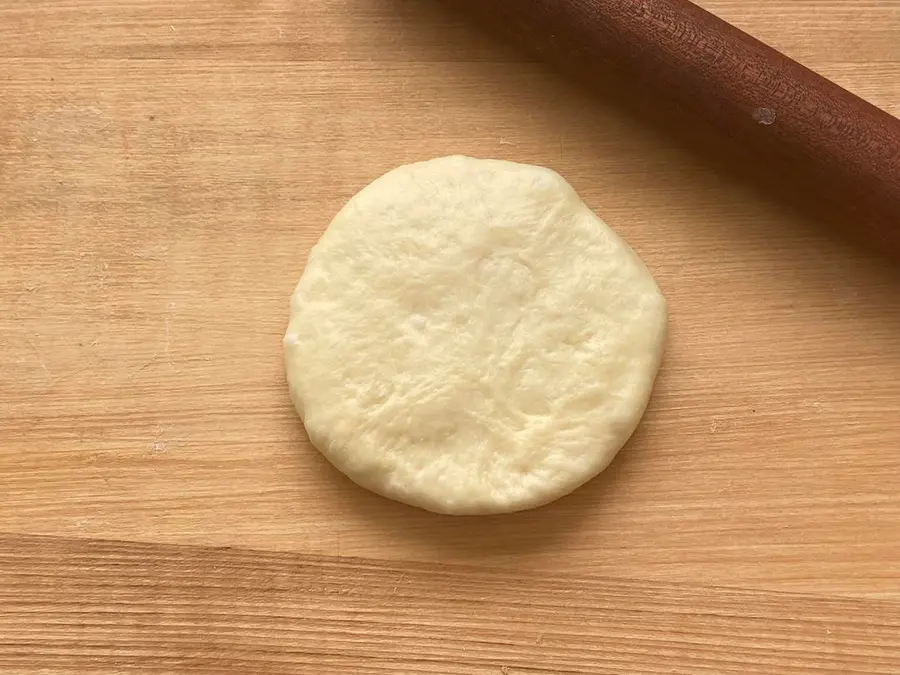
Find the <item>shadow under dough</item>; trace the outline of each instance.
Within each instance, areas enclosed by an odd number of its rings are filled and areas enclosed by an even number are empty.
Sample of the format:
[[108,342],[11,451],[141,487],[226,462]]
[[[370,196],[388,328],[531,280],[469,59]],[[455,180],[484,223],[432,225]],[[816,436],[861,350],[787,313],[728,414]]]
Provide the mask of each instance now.
[[587,516],[602,514],[606,504],[617,499],[615,486],[621,483],[621,474],[641,451],[644,428],[642,424],[607,468],[597,476],[570,494],[541,507],[509,514],[482,516],[452,516],[433,513],[383,497],[358,485],[328,462],[310,443],[305,442],[296,451],[316,455],[310,461],[321,462],[325,467],[324,472],[337,488],[338,497],[351,513],[357,525],[362,524],[367,532],[377,532],[381,539],[439,552],[441,559],[456,562],[525,553],[558,547],[561,541],[579,529],[579,525]]

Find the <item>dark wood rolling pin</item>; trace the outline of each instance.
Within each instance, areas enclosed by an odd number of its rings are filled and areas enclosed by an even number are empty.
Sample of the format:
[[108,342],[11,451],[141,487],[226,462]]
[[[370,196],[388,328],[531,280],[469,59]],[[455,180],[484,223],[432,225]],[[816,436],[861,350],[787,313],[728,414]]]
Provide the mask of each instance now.
[[464,8],[552,62],[589,81],[599,81],[605,69],[624,70],[641,82],[679,100],[731,137],[745,143],[776,162],[779,169],[792,170],[827,199],[843,202],[847,229],[865,236],[872,244],[900,258],[900,121],[687,0],[451,0],[451,4]]

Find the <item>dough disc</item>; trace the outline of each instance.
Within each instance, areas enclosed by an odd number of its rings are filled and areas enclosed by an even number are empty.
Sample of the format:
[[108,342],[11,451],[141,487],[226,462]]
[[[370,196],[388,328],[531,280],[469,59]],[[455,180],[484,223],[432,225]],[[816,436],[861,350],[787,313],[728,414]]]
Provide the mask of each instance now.
[[396,168],[361,191],[338,214],[313,250],[294,294],[285,342],[287,376],[293,401],[316,448],[353,481],[384,496],[436,512],[451,514],[502,513],[537,507],[569,493],[604,469],[635,430],[646,406],[661,359],[666,329],[666,303],[650,273],[632,249],[590,211],[564,179],[549,169],[500,161],[447,157]]

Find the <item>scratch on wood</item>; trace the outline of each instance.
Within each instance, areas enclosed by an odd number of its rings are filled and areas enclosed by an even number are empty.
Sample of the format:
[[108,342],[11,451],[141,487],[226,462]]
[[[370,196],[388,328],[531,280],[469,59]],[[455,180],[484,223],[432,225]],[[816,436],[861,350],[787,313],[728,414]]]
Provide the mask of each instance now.
[[132,380],[141,372],[153,364],[158,360],[158,354],[154,353],[152,357],[147,361],[141,365],[133,372],[129,375],[128,379]]
[[25,338],[34,353],[37,360],[41,368],[45,374],[48,380],[51,384],[54,382],[54,378],[42,357],[40,351],[30,336],[26,332]]
[[131,256],[143,261],[154,261],[163,263],[167,263],[167,258],[169,250],[168,246],[162,245],[164,246],[155,246],[144,249],[131,252]]

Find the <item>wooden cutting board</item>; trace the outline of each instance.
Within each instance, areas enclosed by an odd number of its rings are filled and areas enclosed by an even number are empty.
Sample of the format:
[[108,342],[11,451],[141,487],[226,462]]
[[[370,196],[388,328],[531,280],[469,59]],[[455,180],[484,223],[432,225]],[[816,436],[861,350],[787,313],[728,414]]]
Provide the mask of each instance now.
[[[691,120],[661,113],[626,88],[591,96],[432,3],[409,0],[0,0],[0,673],[426,673],[462,675],[576,673],[900,673],[900,281],[888,265],[831,237],[816,225],[817,210],[762,185],[738,156],[720,154]],[[289,298],[309,249],[342,203],[371,179],[401,163],[455,152],[544,164],[560,171],[645,258],[670,301],[669,353],[651,407],[632,443],[603,476],[553,506],[509,517],[459,519],[435,516],[370,495],[340,476],[312,449],[288,399],[280,351]],[[900,5],[894,0],[706,0],[702,4],[895,114],[900,114]]]

